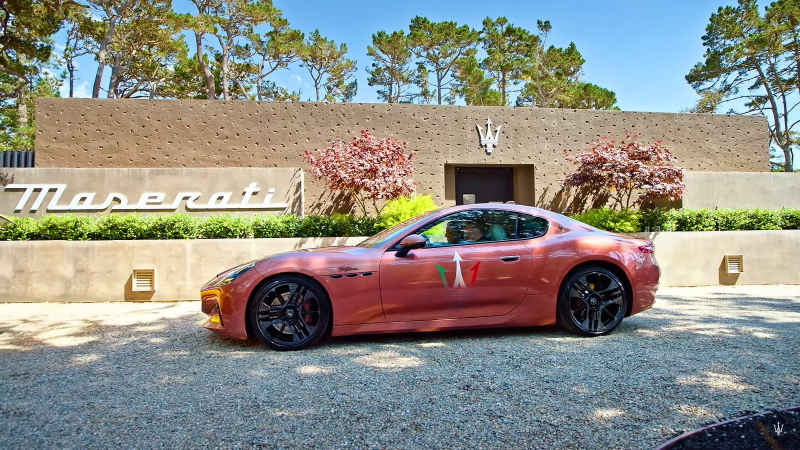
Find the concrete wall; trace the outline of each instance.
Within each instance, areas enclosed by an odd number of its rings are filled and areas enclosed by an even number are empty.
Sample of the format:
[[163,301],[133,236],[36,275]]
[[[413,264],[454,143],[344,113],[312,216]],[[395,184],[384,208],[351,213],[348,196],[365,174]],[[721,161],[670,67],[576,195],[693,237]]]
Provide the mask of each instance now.
[[[65,241],[17,242],[0,242],[0,302],[81,301],[86,302],[101,301],[195,300],[201,285],[223,270],[261,256],[302,248],[333,245],[354,245],[364,238],[317,238],[313,239],[280,239],[70,242]],[[684,286],[730,284],[800,284],[800,266],[796,265],[800,247],[800,231],[737,231],[733,232],[683,232],[638,234],[655,240],[656,255],[662,270],[661,286]],[[158,289],[154,294],[131,291],[131,270],[156,268]],[[722,259],[725,254],[744,254],[744,274],[728,275],[722,272]]]
[[[786,230],[784,231],[741,231],[637,233],[636,236],[649,238],[654,242],[656,258],[662,270],[661,286],[680,286],[770,284],[800,284],[800,265],[797,260],[800,253],[800,230]],[[724,255],[743,255],[744,272],[735,276],[725,273],[723,263]]]
[[[36,159],[38,167],[305,167],[301,154],[327,146],[334,139],[348,140],[364,128],[381,138],[390,135],[408,143],[409,149],[418,153],[416,177],[420,192],[433,194],[439,205],[454,202],[455,198],[445,198],[445,165],[491,164],[520,167],[514,172],[535,176],[535,182],[518,183],[520,199],[535,199],[536,205],[558,209],[552,204],[559,191],[558,181],[573,169],[562,154],[580,152],[601,136],[623,137],[626,129],[640,134],[645,141],[660,140],[678,157],[681,168],[694,171],[737,171],[756,172],[768,170],[768,134],[764,117],[499,107],[441,106],[398,104],[330,104],[305,102],[169,101],[64,99],[39,99],[36,108]],[[308,212],[326,211],[331,204],[330,194],[322,189],[322,184],[307,177],[306,201]],[[502,128],[498,146],[489,156],[480,145],[477,125],[485,129],[487,118]]]
[[[275,239],[127,241],[105,241],[85,242],[61,241],[0,242],[0,302],[29,302],[56,301],[75,302],[173,300],[197,300],[201,286],[222,271],[263,256],[305,248],[358,244],[363,238],[297,238]],[[155,293],[135,292],[131,290],[132,270],[156,268],[157,274],[157,289]]]
[[[93,214],[100,212],[158,214],[179,212],[197,215],[220,214],[230,212],[244,215],[265,214],[303,214],[303,170],[295,168],[151,168],[147,169],[121,168],[52,168],[0,169],[0,214],[35,217],[51,213]],[[199,194],[192,202],[194,206],[189,209],[186,194],[190,197]],[[93,196],[88,200],[80,195]],[[108,199],[116,194],[114,201]],[[275,190],[270,197],[269,190]],[[99,208],[107,203],[109,207]]]
[[697,172],[687,172],[684,176],[686,190],[681,203],[683,208],[697,209],[704,208],[761,208],[765,209],[800,208],[800,174],[775,172],[769,173]]

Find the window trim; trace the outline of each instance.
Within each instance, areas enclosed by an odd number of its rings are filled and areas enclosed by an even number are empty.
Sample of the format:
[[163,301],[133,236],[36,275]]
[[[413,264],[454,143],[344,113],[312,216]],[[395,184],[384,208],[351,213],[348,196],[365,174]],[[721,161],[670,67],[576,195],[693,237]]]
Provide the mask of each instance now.
[[453,247],[499,243],[508,242],[527,241],[537,239],[546,236],[550,229],[551,224],[550,220],[543,216],[529,214],[524,212],[510,210],[496,209],[469,209],[455,212],[438,218],[424,224],[402,237],[385,251],[397,251],[400,249],[399,244],[405,237],[415,234],[421,229],[432,223],[456,214],[472,211],[480,211],[493,212],[512,213],[517,215],[515,222],[515,228],[514,235],[518,237],[519,229],[520,215],[536,218],[544,220],[546,227],[544,231],[541,235],[535,237],[507,239],[502,241],[488,241],[451,244],[445,246],[431,247],[423,247],[426,248],[446,248]]

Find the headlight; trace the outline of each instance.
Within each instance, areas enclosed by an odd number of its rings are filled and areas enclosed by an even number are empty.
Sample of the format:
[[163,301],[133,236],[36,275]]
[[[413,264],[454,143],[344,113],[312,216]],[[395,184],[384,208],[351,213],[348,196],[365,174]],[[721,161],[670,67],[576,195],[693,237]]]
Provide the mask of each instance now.
[[232,282],[240,276],[250,270],[255,266],[255,262],[251,262],[244,265],[238,266],[234,268],[227,272],[221,280],[217,282],[214,286],[220,286],[228,284]]

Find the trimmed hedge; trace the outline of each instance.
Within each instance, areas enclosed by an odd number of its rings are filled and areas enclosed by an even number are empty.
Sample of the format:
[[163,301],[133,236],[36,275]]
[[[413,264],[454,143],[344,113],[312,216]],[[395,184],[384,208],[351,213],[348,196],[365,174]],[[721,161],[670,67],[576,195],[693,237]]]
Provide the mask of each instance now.
[[281,238],[345,236],[370,236],[384,229],[375,218],[346,215],[321,216],[311,215],[301,218],[294,216],[268,216],[242,217],[228,214],[200,217],[183,214],[171,214],[155,216],[142,216],[134,214],[121,215],[112,213],[98,216],[50,215],[39,219],[25,218],[12,218],[12,223],[0,223],[0,240],[127,240],[208,239]]
[[[0,240],[11,241],[40,240],[129,240],[281,238],[346,236],[371,236],[387,227],[377,218],[348,215],[335,215],[329,216],[311,215],[301,218],[294,216],[266,216],[244,217],[227,214],[203,217],[175,214],[152,216],[141,216],[134,214],[121,215],[112,213],[98,216],[50,215],[39,219],[25,218],[12,218],[12,223],[0,222]],[[641,231],[708,231],[800,229],[800,209],[765,210],[757,209],[721,209],[713,210],[659,209],[640,211],[619,211],[607,209],[595,209],[571,217],[590,225],[613,232],[626,233]]]
[[695,210],[683,209],[656,209],[640,211],[619,211],[607,209],[596,209],[570,217],[596,227],[617,233],[627,233],[639,231],[720,231],[755,230],[777,230],[800,229],[800,209],[765,210],[759,209],[699,209]]

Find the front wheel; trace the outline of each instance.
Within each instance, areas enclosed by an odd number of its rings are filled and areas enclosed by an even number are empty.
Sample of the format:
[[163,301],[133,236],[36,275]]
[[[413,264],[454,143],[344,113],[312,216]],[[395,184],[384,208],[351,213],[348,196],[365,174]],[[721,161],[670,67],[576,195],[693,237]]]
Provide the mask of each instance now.
[[615,274],[605,268],[594,266],[589,266],[578,270],[568,276],[563,285],[558,300],[558,323],[567,330],[585,336],[597,336],[607,334],[614,330],[621,322],[625,314],[628,300],[623,284]]
[[326,332],[331,319],[331,309],[328,297],[322,289],[307,279],[295,276],[281,276],[260,287],[256,293],[248,311],[248,315],[252,329],[263,343],[276,350],[299,350],[315,344]]

